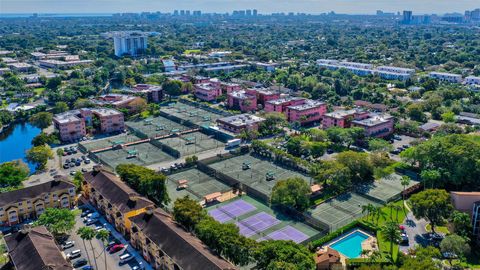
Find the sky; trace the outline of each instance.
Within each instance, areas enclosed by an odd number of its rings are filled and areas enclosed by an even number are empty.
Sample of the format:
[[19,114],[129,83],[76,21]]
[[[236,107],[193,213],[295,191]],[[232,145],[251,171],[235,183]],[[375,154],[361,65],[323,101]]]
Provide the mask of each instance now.
[[202,10],[204,12],[230,12],[236,9],[257,9],[259,13],[286,12],[304,12],[313,14],[333,11],[337,13],[358,14],[373,14],[377,9],[386,12],[395,12],[405,10],[411,10],[416,14],[440,14],[454,12],[462,13],[466,10],[480,8],[480,0],[0,0],[0,13],[103,13],[155,11],[166,12],[171,12],[175,9]]

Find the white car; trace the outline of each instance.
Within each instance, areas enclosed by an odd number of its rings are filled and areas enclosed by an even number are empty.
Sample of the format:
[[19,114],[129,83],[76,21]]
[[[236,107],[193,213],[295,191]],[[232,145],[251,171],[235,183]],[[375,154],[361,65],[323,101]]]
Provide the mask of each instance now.
[[75,242],[73,241],[69,241],[65,242],[62,246],[63,250],[65,250],[74,246]]

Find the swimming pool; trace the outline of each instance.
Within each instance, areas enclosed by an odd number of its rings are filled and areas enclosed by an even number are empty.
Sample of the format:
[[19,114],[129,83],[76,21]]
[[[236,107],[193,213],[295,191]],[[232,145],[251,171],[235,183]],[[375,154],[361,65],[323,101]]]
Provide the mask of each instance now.
[[369,236],[362,232],[357,230],[336,242],[335,242],[329,246],[336,250],[344,255],[349,258],[356,258],[360,257],[362,250],[362,242],[367,239],[369,238]]

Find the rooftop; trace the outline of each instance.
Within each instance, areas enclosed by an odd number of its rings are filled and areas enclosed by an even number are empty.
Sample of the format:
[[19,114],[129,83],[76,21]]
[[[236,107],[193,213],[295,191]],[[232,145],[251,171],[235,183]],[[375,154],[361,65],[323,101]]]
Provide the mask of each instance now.
[[326,103],[320,101],[307,99],[303,104],[299,105],[288,106],[289,109],[292,110],[296,110],[301,111],[319,107],[319,106],[326,105]]
[[431,72],[428,74],[433,75],[448,76],[462,77],[461,76],[460,74],[449,73],[443,72]]
[[81,118],[77,116],[81,113],[80,112],[79,110],[71,110],[73,111],[69,111],[62,113],[54,115],[53,120],[61,124],[63,123],[67,123],[72,122],[81,121]]
[[369,118],[361,120],[355,120],[351,122],[354,123],[364,126],[368,126],[370,127],[379,125],[385,123],[389,122],[393,117],[391,115],[385,114],[374,114]]
[[238,115],[235,115],[223,118],[218,119],[217,121],[225,123],[236,126],[240,126],[251,125],[251,124],[263,122],[265,119],[254,115],[248,114],[242,114]]
[[287,97],[283,98],[274,100],[272,100],[266,102],[275,105],[279,105],[290,102],[291,101],[304,100],[304,98],[298,97]]
[[362,113],[366,111],[359,109],[352,109],[350,110],[337,110],[333,112],[327,113],[324,115],[326,116],[337,119],[341,119],[351,115],[353,115],[356,113]]
[[255,98],[255,96],[250,94],[247,91],[243,90],[239,90],[241,91],[234,91],[228,94],[230,96],[240,99],[248,99]]
[[181,269],[188,270],[204,269],[213,270],[218,270],[237,269],[236,267],[214,254],[198,239],[191,234],[187,232],[173,221],[170,215],[163,210],[158,208],[152,213],[143,213],[130,219],[139,229],[177,264]]
[[12,260],[16,270],[37,270],[41,269],[62,270],[74,270],[70,263],[68,263],[57,246],[53,237],[44,226],[31,228],[30,230],[23,230],[19,232],[5,236],[5,240],[9,254]]
[[49,193],[72,188],[75,188],[75,185],[67,181],[63,180],[53,180],[40,184],[36,185],[15,190],[7,192],[0,193],[0,205],[4,206],[21,201],[24,201],[30,199],[35,198],[45,193]]

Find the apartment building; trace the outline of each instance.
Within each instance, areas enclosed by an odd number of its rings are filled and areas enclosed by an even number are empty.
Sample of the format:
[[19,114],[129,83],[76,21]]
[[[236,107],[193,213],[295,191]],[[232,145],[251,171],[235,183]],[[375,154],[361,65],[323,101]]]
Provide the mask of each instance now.
[[360,120],[353,120],[351,123],[353,127],[359,127],[365,129],[365,135],[369,137],[385,137],[393,134],[394,128],[394,120],[392,116],[387,114],[370,114],[368,118]]
[[458,74],[449,73],[437,72],[430,72],[429,75],[430,78],[436,79],[442,81],[453,83],[461,83],[462,81],[462,76]]
[[234,91],[227,95],[228,100],[227,101],[227,106],[232,109],[239,110],[242,112],[254,111],[257,110],[257,100],[256,91],[252,89],[248,89],[246,90]]
[[276,91],[273,91],[267,88],[261,88],[259,89],[254,89],[256,92],[257,100],[257,104],[261,104],[264,108],[266,104],[266,102],[273,100],[276,100],[280,98],[280,93]]
[[326,113],[327,109],[327,104],[323,102],[314,100],[306,99],[303,104],[288,106],[287,109],[286,114],[288,122],[298,122],[303,125],[308,124],[315,122],[319,122],[322,118],[322,116]]
[[157,85],[145,84],[136,84],[130,91],[133,93],[138,93],[144,96],[145,99],[149,102],[159,103],[160,102],[164,99],[164,93],[162,87]]
[[134,247],[140,251],[146,261],[150,263],[154,269],[171,270],[194,270],[198,269],[207,270],[224,270],[237,269],[235,266],[212,253],[204,244],[173,221],[171,216],[162,209],[158,208],[130,218],[132,225],[132,232],[130,241]]
[[466,77],[464,81],[466,83],[464,84],[473,85],[480,85],[480,77],[473,76],[469,76],[467,77]]
[[199,83],[194,85],[195,90],[195,96],[200,99],[206,101],[210,101],[208,102],[215,101],[221,94],[222,96],[222,90],[219,84],[209,82],[207,83]]
[[143,53],[147,49],[148,41],[148,34],[143,32],[137,31],[121,31],[117,32],[113,32],[112,35],[114,42],[114,49],[116,57],[120,57],[127,54],[132,56],[136,56]]
[[476,236],[477,241],[480,241],[480,192],[462,192],[452,191],[450,193],[453,205],[456,210],[469,214],[471,218],[472,222],[473,231],[473,235]]
[[75,186],[74,184],[63,179],[54,179],[54,180],[44,183],[4,193],[0,193],[0,224],[3,226],[9,226],[21,223],[22,222],[27,219],[34,219],[41,215],[46,208],[72,208],[75,204]]
[[240,84],[235,83],[221,82],[220,85],[223,94],[228,94],[235,91],[239,91],[243,89],[242,88]]
[[257,131],[259,126],[265,119],[254,115],[248,114],[241,114],[239,115],[235,115],[223,118],[217,119],[217,123],[219,127],[235,134],[240,134],[243,130],[252,131]]
[[94,116],[98,119],[99,126],[97,131],[101,133],[105,133],[122,132],[125,128],[123,114],[117,110],[105,108],[83,108],[78,110],[74,110],[55,115],[53,118],[54,127],[59,133],[61,140],[65,142],[78,140],[87,134],[86,126],[94,126]]
[[41,270],[45,269],[58,270],[73,270],[71,263],[67,261],[57,245],[54,236],[43,226],[37,226],[39,227],[25,228],[16,233],[10,234],[5,236],[5,241],[10,261],[16,270]]
[[350,110],[337,110],[333,112],[327,113],[323,116],[322,127],[326,129],[328,128],[335,127],[347,128],[351,127],[351,122],[354,120],[360,120],[365,119],[369,117],[369,112],[359,109],[354,109]]
[[70,60],[64,61],[55,59],[51,59],[39,60],[39,64],[40,66],[45,68],[60,69],[65,69],[74,67],[78,66],[82,66],[89,65],[93,63],[93,60],[73,60],[73,58],[65,58]]
[[405,81],[411,78],[412,76],[412,74],[406,73],[401,73],[385,71],[376,71],[376,74],[381,78],[387,80],[394,80]]
[[145,212],[149,208],[154,208],[154,203],[147,199],[141,196],[118,178],[116,174],[105,169],[100,166],[95,166],[92,171],[83,174],[84,178],[82,185],[82,195],[103,214],[110,223],[114,224],[118,231],[126,235],[130,233],[131,223],[130,218]]
[[305,102],[305,98],[295,97],[284,97],[286,98],[281,98],[279,99],[266,101],[265,104],[264,110],[267,112],[274,112],[285,113],[287,109],[288,106],[293,106],[302,104]]
[[405,68],[390,66],[379,66],[375,69],[378,71],[395,73],[406,74],[411,74],[411,75],[415,74],[415,69]]

